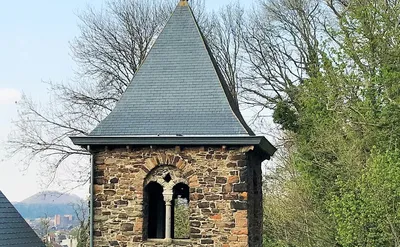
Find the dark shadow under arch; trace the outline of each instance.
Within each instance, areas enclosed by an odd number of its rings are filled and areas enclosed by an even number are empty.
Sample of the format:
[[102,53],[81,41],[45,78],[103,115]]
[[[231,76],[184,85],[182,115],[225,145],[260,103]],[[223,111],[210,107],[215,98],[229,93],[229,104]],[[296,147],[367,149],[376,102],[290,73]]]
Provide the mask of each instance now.
[[161,239],[165,238],[165,203],[163,199],[163,189],[161,185],[155,182],[150,182],[144,189],[144,222],[146,222],[144,225],[144,238],[146,239],[150,238],[151,239]]

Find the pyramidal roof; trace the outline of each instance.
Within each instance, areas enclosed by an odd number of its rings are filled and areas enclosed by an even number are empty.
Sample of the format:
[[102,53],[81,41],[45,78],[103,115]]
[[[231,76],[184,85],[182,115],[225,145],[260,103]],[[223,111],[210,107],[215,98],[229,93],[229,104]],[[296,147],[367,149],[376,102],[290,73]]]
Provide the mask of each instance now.
[[201,32],[191,9],[186,0],[181,0],[141,66],[114,109],[89,135],[93,137],[134,136],[253,136],[254,134],[245,122],[237,106],[234,102],[221,73]]
[[28,247],[45,247],[45,245],[28,224],[0,190],[0,246],[5,246]]

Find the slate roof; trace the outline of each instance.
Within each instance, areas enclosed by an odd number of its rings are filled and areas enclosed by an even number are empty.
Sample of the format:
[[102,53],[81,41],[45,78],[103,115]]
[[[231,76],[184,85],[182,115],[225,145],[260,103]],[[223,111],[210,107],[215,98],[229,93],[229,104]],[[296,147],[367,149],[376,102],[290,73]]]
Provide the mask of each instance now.
[[184,4],[179,4],[156,41],[144,62],[135,75],[132,81],[111,113],[90,133],[88,137],[109,136],[166,136],[170,135],[195,136],[253,136],[254,134],[245,122],[230,94],[206,42],[200,30],[190,7]]
[[45,247],[44,243],[41,240],[14,207],[8,200],[0,190],[0,247],[6,246],[15,247]]

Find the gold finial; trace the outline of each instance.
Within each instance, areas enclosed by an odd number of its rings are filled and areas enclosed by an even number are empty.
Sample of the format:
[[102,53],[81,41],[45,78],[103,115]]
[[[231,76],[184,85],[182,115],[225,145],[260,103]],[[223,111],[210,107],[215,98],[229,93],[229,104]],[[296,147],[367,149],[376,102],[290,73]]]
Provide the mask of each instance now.
[[179,5],[180,6],[188,6],[188,0],[180,0]]

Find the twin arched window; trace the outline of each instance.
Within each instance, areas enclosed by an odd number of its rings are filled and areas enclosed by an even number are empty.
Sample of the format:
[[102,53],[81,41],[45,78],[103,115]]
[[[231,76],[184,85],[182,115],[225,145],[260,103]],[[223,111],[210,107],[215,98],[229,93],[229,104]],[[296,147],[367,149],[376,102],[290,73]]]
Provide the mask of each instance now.
[[145,181],[144,194],[144,223],[143,225],[144,239],[185,239],[189,238],[189,187],[176,167],[170,166],[163,166],[157,168],[148,175]]

